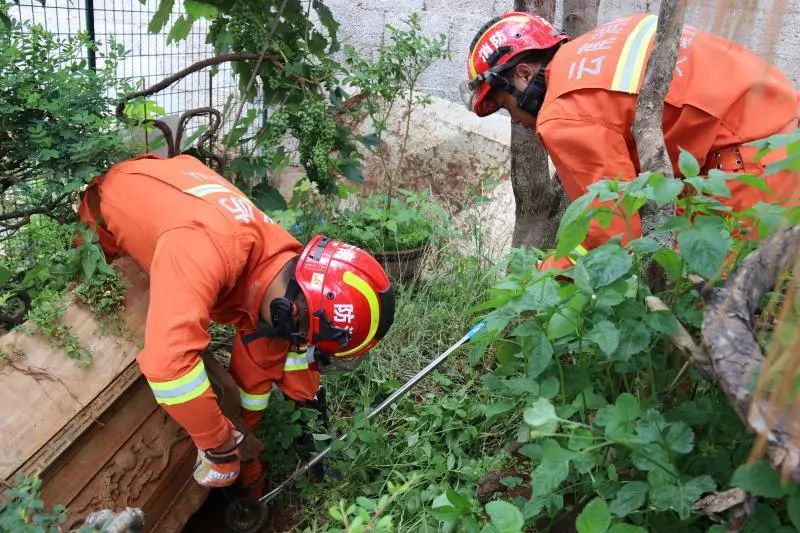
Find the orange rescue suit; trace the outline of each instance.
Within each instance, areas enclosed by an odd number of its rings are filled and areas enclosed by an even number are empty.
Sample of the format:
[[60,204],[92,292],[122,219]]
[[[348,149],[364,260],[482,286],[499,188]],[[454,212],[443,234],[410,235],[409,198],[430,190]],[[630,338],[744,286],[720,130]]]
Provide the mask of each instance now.
[[274,382],[293,400],[313,400],[319,385],[319,374],[305,363],[304,356],[287,357],[288,341],[261,338],[245,346],[241,336],[256,329],[260,318],[260,305],[266,289],[285,265],[302,251],[301,244],[263,213],[232,184],[194,158],[183,155],[169,159],[149,155],[115,164],[85,192],[78,212],[81,219],[98,228],[104,250],[110,255],[126,252],[150,275],[150,294],[144,346],[137,360],[159,403],[187,431],[199,449],[208,450],[224,444],[233,424],[222,415],[200,357],[210,341],[208,330],[211,320],[237,326],[229,370],[239,387],[244,418],[253,427],[266,405]]
[[[545,100],[537,118],[537,133],[551,158],[568,197],[573,200],[585,193],[589,185],[606,178],[634,179],[640,171],[635,141],[632,132],[638,94],[651,48],[657,20],[654,15],[636,14],[613,20],[562,46],[547,67]],[[743,47],[717,36],[685,25],[682,33],[674,75],[665,100],[663,127],[666,145],[676,178],[682,177],[677,166],[680,147],[693,154],[706,172],[711,168],[719,168],[727,172],[761,173],[767,163],[783,157],[786,153],[774,153],[758,163],[753,158],[756,150],[741,144],[779,133],[792,132],[798,123],[798,93],[783,74]],[[766,178],[775,195],[769,195],[734,181],[728,182],[733,198],[721,200],[737,209],[748,207],[759,201],[772,201],[796,198],[799,183],[797,173],[782,172]],[[625,220],[617,215],[607,229],[593,221],[584,248],[598,247],[614,235],[622,235],[624,241],[641,236],[641,224],[638,215]]]

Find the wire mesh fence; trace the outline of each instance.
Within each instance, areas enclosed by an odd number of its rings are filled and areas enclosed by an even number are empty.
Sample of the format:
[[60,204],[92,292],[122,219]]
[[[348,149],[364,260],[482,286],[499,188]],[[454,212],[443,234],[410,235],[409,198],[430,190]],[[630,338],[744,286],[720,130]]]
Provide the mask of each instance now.
[[[167,43],[167,32],[177,18],[183,14],[181,3],[176,2],[164,31],[155,34],[148,31],[148,25],[159,5],[159,0],[147,0],[143,3],[136,0],[49,0],[44,4],[37,0],[20,0],[11,13],[19,20],[41,25],[59,38],[67,38],[84,32],[97,42],[96,54],[86,50],[87,68],[101,68],[112,43],[121,44],[128,53],[117,67],[117,79],[131,84],[137,89],[146,88],[195,62],[213,55],[213,48],[205,42],[210,23],[204,20],[196,21],[187,37],[179,42]],[[174,130],[174,122],[184,111],[207,106],[221,109],[231,94],[236,95],[237,85],[229,64],[224,64],[214,71],[207,69],[191,74],[149,98],[164,110],[165,120]],[[202,120],[193,120],[186,132],[186,138],[202,125]],[[222,135],[231,129],[233,117],[229,116],[220,129]],[[152,135],[144,138],[146,149],[152,149]]]

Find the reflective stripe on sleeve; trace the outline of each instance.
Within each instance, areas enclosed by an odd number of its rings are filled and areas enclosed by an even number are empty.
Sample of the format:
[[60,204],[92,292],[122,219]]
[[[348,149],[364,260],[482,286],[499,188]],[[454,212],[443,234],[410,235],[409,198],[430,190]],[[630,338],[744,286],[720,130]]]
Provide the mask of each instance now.
[[164,382],[156,382],[148,380],[150,386],[158,403],[168,405],[173,405],[187,402],[200,396],[210,387],[210,383],[204,367],[203,361],[199,360],[197,364],[187,373],[182,377],[172,380]]

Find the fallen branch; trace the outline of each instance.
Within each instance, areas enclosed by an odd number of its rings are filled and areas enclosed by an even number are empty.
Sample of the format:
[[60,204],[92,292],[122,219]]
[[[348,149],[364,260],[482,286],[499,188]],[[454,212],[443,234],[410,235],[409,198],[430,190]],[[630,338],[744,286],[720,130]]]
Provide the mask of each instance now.
[[764,366],[765,358],[755,339],[755,315],[765,294],[773,288],[780,275],[792,267],[800,247],[800,225],[779,232],[769,238],[743,261],[722,289],[711,290],[705,297],[705,310],[702,328],[703,342],[708,352],[713,379],[724,391],[737,414],[753,430],[766,439],[766,450],[775,468],[780,469],[783,475],[800,483],[800,429],[798,407],[789,402],[785,405],[775,405],[769,402],[754,400],[750,385],[754,376],[758,375]]

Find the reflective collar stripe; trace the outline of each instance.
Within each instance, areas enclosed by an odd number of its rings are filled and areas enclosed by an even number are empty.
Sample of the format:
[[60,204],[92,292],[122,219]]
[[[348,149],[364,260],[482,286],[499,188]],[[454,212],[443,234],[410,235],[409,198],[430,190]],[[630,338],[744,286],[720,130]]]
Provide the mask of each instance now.
[[260,411],[266,409],[270,396],[270,392],[263,394],[252,394],[246,392],[240,388],[239,390],[241,406],[250,411]]
[[313,357],[307,352],[304,354],[300,354],[293,352],[288,352],[284,368],[284,371],[290,371],[303,370],[308,369],[310,361],[309,362],[309,357]]
[[646,63],[647,52],[656,30],[657,20],[656,15],[647,15],[638,22],[627,38],[618,60],[611,87],[614,90],[633,94],[638,93],[639,85]]
[[352,349],[345,352],[335,353],[336,357],[345,357],[357,353],[370,343],[376,335],[380,318],[380,306],[377,295],[367,282],[358,276],[348,271],[343,274],[343,282],[356,289],[364,296],[368,303],[370,310],[370,326],[367,334],[361,344]]
[[202,359],[190,371],[183,376],[174,380],[163,382],[155,382],[148,380],[150,386],[158,403],[168,405],[173,405],[187,402],[200,396],[211,386],[207,376]]

